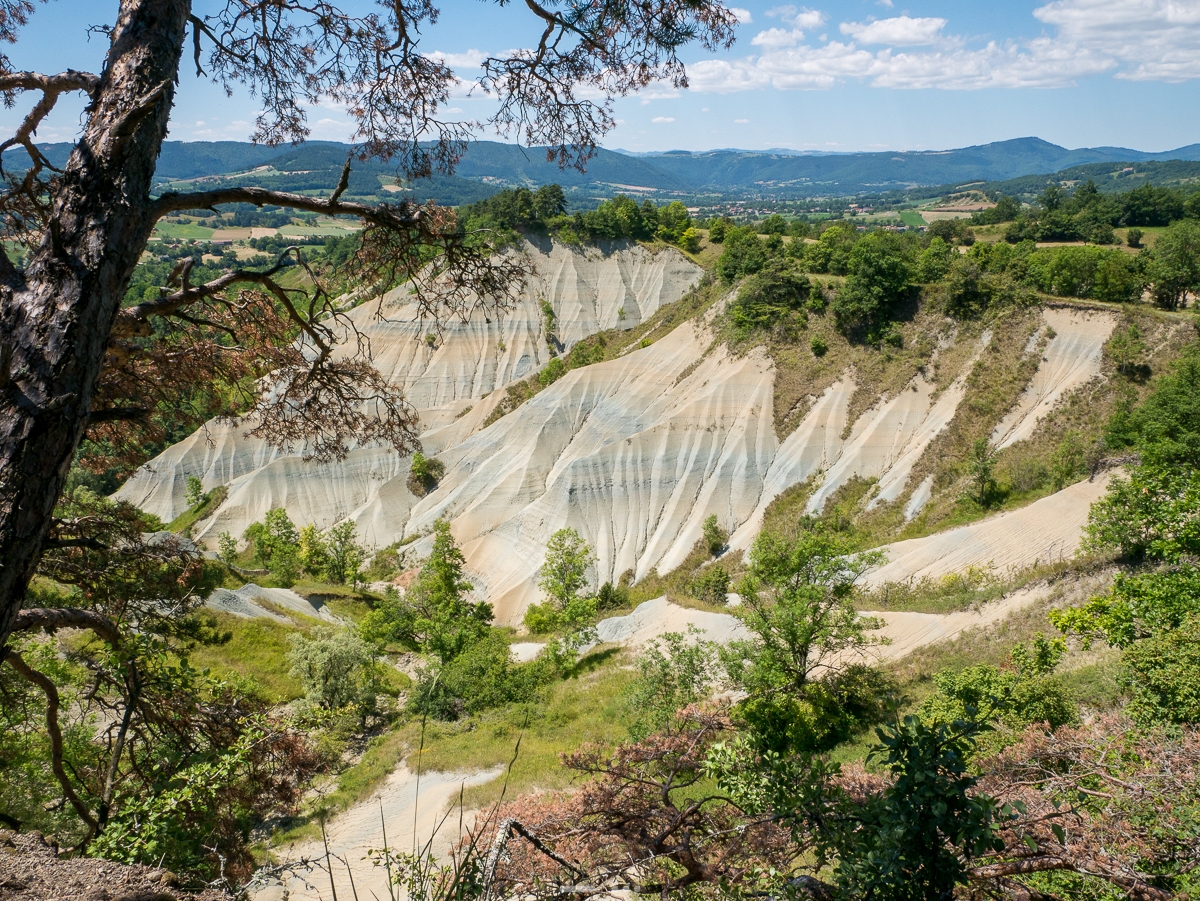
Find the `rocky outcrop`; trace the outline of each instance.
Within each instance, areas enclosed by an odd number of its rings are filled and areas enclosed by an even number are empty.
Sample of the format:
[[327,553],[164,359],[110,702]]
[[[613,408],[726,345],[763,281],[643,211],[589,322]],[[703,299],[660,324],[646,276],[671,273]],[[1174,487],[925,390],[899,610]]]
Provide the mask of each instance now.
[[[201,474],[206,486],[228,484],[228,500],[198,528],[197,539],[211,544],[221,530],[237,535],[274,505],[286,507],[296,523],[316,522],[321,528],[349,516],[368,542],[381,546],[428,530],[437,519],[448,519],[481,593],[494,605],[499,622],[515,623],[538,594],[535,583],[548,537],[559,528],[572,527],[596,550],[595,581],[669,570],[681,563],[701,536],[703,520],[712,514],[731,535],[731,548],[749,548],[772,501],[794,484],[815,480],[807,510],[817,513],[836,490],[856,476],[877,480],[869,504],[906,501],[906,515],[914,516],[932,494],[932,481],[909,484],[918,461],[954,417],[966,394],[968,377],[991,337],[985,333],[942,390],[920,373],[898,393],[880,398],[850,424],[856,377],[851,370],[814,398],[797,429],[780,442],[773,421],[774,363],[760,350],[737,356],[716,342],[707,320],[687,322],[651,345],[571,372],[511,413],[483,428],[508,383],[548,361],[539,302],[543,296],[555,306],[559,336],[567,346],[594,330],[635,322],[683,294],[700,272],[680,254],[629,248],[606,255],[558,248],[536,251],[537,286],[503,322],[474,319],[429,342],[399,293],[384,299],[385,322],[371,322],[369,308],[359,312],[381,365],[421,408],[426,453],[436,453],[447,469],[437,488],[419,499],[407,487],[408,461],[380,448],[358,447],[340,464],[323,465],[276,453],[222,425],[193,436],[155,459],[122,490],[122,496],[167,519],[181,510],[184,475]],[[997,431],[997,444],[1027,438],[1058,399],[1099,373],[1100,349],[1115,321],[1108,313],[1048,309],[1041,336],[1054,329],[1036,378]]]

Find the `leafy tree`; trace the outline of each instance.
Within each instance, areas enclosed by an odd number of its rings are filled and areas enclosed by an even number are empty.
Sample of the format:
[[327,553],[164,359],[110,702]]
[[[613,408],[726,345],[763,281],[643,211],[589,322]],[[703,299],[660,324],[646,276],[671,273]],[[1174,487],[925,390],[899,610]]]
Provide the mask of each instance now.
[[614,586],[612,582],[605,582],[597,593],[597,606],[600,611],[619,609],[629,605],[629,592],[622,584]]
[[420,670],[414,688],[408,696],[408,710],[448,721],[512,703],[526,703],[535,700],[540,687],[554,675],[552,671],[541,659],[525,664],[514,664],[507,637],[500,630],[490,629],[452,661]]
[[1139,228],[1129,228],[1126,234],[1126,240],[1130,248],[1139,249],[1142,247],[1142,238],[1145,236],[1143,230]]
[[355,583],[361,579],[360,569],[366,556],[364,550],[358,543],[355,523],[351,520],[346,520],[336,524],[329,530],[327,545],[327,557],[324,569],[324,575],[328,580],[337,584]]
[[322,578],[329,561],[329,548],[325,536],[315,525],[310,523],[302,528],[299,533],[298,546],[298,561],[304,571],[318,578]]
[[16,619],[14,637],[0,666],[0,814],[56,837],[67,847],[170,868],[215,879],[223,857],[230,877],[248,876],[255,866],[248,849],[252,827],[268,814],[295,809],[300,787],[319,763],[303,739],[247,683],[225,681],[191,666],[187,657],[194,643],[223,641],[201,609],[201,601],[219,581],[220,572],[175,538],[145,538],[148,522],[138,510],[80,487],[65,496],[56,510],[56,525],[28,606]]
[[1154,383],[1152,392],[1138,408],[1118,411],[1106,428],[1106,440],[1112,448],[1137,448],[1144,463],[1152,464],[1200,466],[1200,344],[1194,342],[1186,347],[1167,373],[1162,374]]
[[900,303],[908,298],[912,285],[913,273],[901,247],[890,234],[871,233],[858,241],[850,253],[845,284],[835,297],[832,308],[840,326],[846,331],[877,330],[896,316]]
[[969,773],[968,765],[978,728],[965,723],[927,726],[911,715],[892,728],[878,730],[881,743],[872,752],[894,776],[891,785],[862,806],[855,821],[839,818],[832,820],[821,843],[836,856],[836,881],[852,897],[876,898],[882,901],[952,901],[957,887],[967,882],[969,861],[1003,847],[995,834],[999,813],[997,801],[973,790],[978,779]]
[[790,539],[764,530],[756,539],[750,551],[748,572],[737,590],[744,602],[736,613],[752,634],[751,639],[730,643],[722,658],[733,682],[750,692],[770,695],[781,691],[801,695],[806,685],[815,678],[847,666],[851,655],[879,642],[868,634],[880,625],[878,621],[859,616],[851,602],[854,585],[864,572],[881,559],[878,553],[853,554],[847,541],[815,528]]
[[344,628],[335,630],[318,629],[311,638],[298,634],[288,636],[292,646],[287,654],[292,676],[300,680],[310,703],[328,710],[352,707],[362,714],[374,708],[378,689],[377,664],[369,646],[354,629]]
[[703,539],[713,557],[717,556],[724,550],[729,537],[727,531],[720,527],[716,514],[711,514],[703,521]]
[[195,476],[188,476],[186,482],[185,501],[189,507],[195,507],[199,505],[204,501],[205,497],[201,480]]
[[994,477],[996,453],[986,438],[980,438],[973,443],[967,462],[969,475],[972,488],[970,498],[985,510],[990,504],[998,485]]
[[[415,38],[439,13],[433,3],[396,3],[369,15],[332,2],[313,5],[261,0],[219,4],[204,18],[183,0],[121,0],[100,74],[70,68],[56,76],[24,70],[0,55],[0,91],[11,98],[31,92],[40,97],[11,139],[30,158],[24,175],[2,186],[2,238],[20,245],[26,266],[19,270],[6,250],[0,256],[0,277],[10,287],[0,297],[0,423],[0,610],[0,647],[5,643],[39,559],[72,461],[85,436],[135,458],[144,453],[143,437],[186,414],[175,401],[183,394],[199,400],[185,412],[196,424],[212,416],[248,413],[253,433],[279,446],[301,444],[320,459],[341,459],[352,441],[382,441],[405,453],[416,446],[417,416],[371,363],[369,344],[350,340],[348,354],[331,352],[340,334],[354,326],[319,275],[305,288],[290,289],[275,278],[281,267],[239,269],[201,283],[184,266],[159,297],[125,306],[125,290],[158,222],[175,213],[237,203],[360,219],[365,225],[353,275],[364,287],[406,280],[426,313],[445,316],[476,307],[503,308],[524,276],[521,261],[492,256],[486,234],[465,235],[448,209],[411,200],[376,207],[345,200],[352,159],[331,195],[316,197],[235,184],[150,194],[177,87],[187,66],[229,90],[242,85],[264,101],[253,138],[268,145],[305,140],[309,107],[348,100],[360,154],[394,160],[404,179],[451,173],[477,127],[498,128],[546,151],[558,163],[584,165],[613,123],[612,102],[659,80],[685,83],[679,52],[693,41],[712,49],[732,43],[737,18],[717,0],[683,4],[654,0],[648,5],[569,2],[551,8],[502,5],[510,15],[524,13],[538,35],[531,45],[484,60],[478,80],[498,101],[486,124],[446,119],[446,105],[458,76],[444,61],[426,55]],[[49,165],[31,137],[63,94],[87,97],[76,147],[61,171]],[[36,6],[28,0],[4,0],[1,39],[12,43]]]
[[804,306],[812,290],[812,285],[807,277],[789,267],[772,263],[762,271],[748,279],[739,291],[735,300],[730,306],[730,315],[735,325],[744,331],[772,328],[800,313],[801,322],[806,322]]
[[1137,373],[1142,367],[1142,363],[1146,350],[1140,331],[1134,323],[1126,328],[1116,332],[1109,340],[1105,346],[1105,352],[1114,364],[1118,372],[1127,376]]
[[1059,491],[1085,471],[1084,445],[1081,434],[1074,430],[1069,430],[1053,453],[1050,464],[1050,474],[1054,490]]
[[360,629],[367,640],[378,645],[395,643],[414,651],[430,654],[442,664],[447,664],[488,633],[493,614],[491,605],[484,602],[470,603],[466,596],[474,588],[464,574],[465,558],[454,542],[448,523],[440,519],[434,526],[434,539],[429,558],[404,597],[387,597],[362,619]]
[[942,280],[950,270],[951,264],[955,258],[954,247],[942,238],[935,236],[931,240],[929,245],[922,253],[918,261],[914,276],[917,281],[923,283],[932,283]]
[[593,552],[574,529],[567,528],[556,531],[550,538],[547,544],[545,560],[540,571],[538,586],[548,597],[555,608],[561,611],[566,609],[580,597],[580,593],[587,585],[587,569],[595,561]]
[[1193,724],[1200,723],[1200,614],[1193,614],[1176,629],[1160,632],[1131,646],[1122,656],[1122,680],[1132,691],[1127,711],[1134,720],[1143,724],[1160,723]]
[[746,276],[759,272],[767,264],[768,256],[764,243],[751,228],[731,226],[726,228],[723,237],[723,250],[716,264],[717,273],[726,283],[732,283]]
[[1183,306],[1187,295],[1200,293],[1200,223],[1193,220],[1183,220],[1168,227],[1159,237],[1149,255],[1147,276],[1155,302],[1164,309],[1173,310]]
[[925,721],[947,725],[976,718],[983,725],[996,720],[1018,732],[1030,724],[1047,723],[1052,729],[1075,722],[1077,718],[1076,704],[1068,689],[1052,674],[1067,650],[1063,639],[1047,639],[1039,633],[1029,645],[1019,645],[1010,653],[1010,667],[1003,669],[986,663],[969,667],[960,672],[944,671],[933,677],[938,691],[922,704],[919,713]]
[[1187,466],[1143,465],[1133,469],[1128,478],[1114,478],[1105,497],[1092,506],[1086,531],[1085,548],[1099,551],[1117,549],[1124,556],[1136,560],[1145,558],[1175,562],[1185,555],[1200,553],[1200,522],[1194,513],[1200,506],[1200,471]]
[[232,566],[237,556],[237,546],[236,541],[229,532],[223,531],[218,536],[218,558],[227,565]]
[[627,705],[634,715],[634,723],[629,730],[634,741],[643,739],[655,732],[664,732],[670,729],[678,712],[689,705],[704,699],[714,681],[719,657],[715,644],[700,639],[701,632],[690,626],[688,634],[668,632],[646,645],[638,655],[636,661],[638,676],[627,690]]

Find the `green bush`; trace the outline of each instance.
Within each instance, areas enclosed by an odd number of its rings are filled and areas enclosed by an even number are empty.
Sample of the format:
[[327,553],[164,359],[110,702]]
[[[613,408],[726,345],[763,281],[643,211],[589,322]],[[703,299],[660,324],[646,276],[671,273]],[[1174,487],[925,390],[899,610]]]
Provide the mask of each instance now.
[[810,341],[810,350],[815,356],[820,357],[824,355],[828,350],[828,344],[822,336],[818,335],[814,335]]
[[692,581],[689,590],[694,598],[714,604],[725,604],[730,585],[730,574],[718,564],[704,568]]
[[423,496],[435,488],[440,480],[444,475],[444,464],[435,457],[427,457],[420,451],[416,451],[413,456],[410,465],[410,471],[407,483],[411,492],[418,496]]
[[544,388],[549,386],[565,375],[567,371],[567,366],[560,357],[554,357],[549,362],[539,373],[537,378],[540,385]]
[[799,324],[805,324],[805,303],[811,293],[812,285],[806,276],[789,267],[773,263],[761,272],[747,280],[730,306],[730,314],[735,326],[745,331],[774,328],[782,322],[799,320]]
[[364,712],[374,708],[379,687],[378,665],[368,644],[352,629],[317,629],[311,638],[301,635],[290,635],[291,649],[288,654],[292,677],[300,680],[305,690],[305,698],[311,704],[329,710],[351,707]]
[[1029,646],[1020,646],[1012,652],[1009,667],[1004,669],[986,664],[969,667],[960,672],[942,671],[933,678],[938,691],[923,703],[919,712],[924,721],[948,726],[959,721],[976,719],[982,722],[998,721],[1017,731],[1032,723],[1047,723],[1052,729],[1075,722],[1078,716],[1076,701],[1062,682],[1052,674],[1066,650],[1063,639],[1047,639],[1039,633]]

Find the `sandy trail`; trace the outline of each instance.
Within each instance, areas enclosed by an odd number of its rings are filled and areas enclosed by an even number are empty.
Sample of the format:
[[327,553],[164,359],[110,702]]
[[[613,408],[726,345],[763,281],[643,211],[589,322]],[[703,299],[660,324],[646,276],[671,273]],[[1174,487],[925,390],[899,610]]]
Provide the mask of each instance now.
[[1000,573],[1072,557],[1080,545],[1091,505],[1103,496],[1115,472],[1106,472],[1089,481],[1082,481],[1022,508],[1004,513],[972,524],[922,538],[895,542],[880,549],[888,554],[888,562],[867,575],[865,582],[871,588],[887,583],[935,578],[976,567],[989,567]]
[[1048,596],[1052,587],[1046,583],[1038,583],[1015,591],[993,602],[974,609],[945,614],[933,614],[893,611],[867,612],[863,615],[881,618],[885,625],[875,634],[890,640],[889,644],[872,648],[868,654],[871,659],[880,662],[898,659],[918,649],[937,642],[953,640],[969,629],[990,626],[1000,622],[1012,614]]
[[[501,775],[502,767],[474,774],[426,772],[421,774],[419,784],[415,773],[402,766],[368,799],[355,805],[328,823],[327,830],[330,854],[345,860],[353,870],[353,887],[344,863],[334,861],[334,885],[339,898],[389,899],[386,871],[366,859],[369,850],[383,848],[383,825],[386,821],[388,845],[398,852],[412,852],[415,842],[423,844],[434,834],[430,850],[441,860],[460,837],[460,820],[456,802],[461,789],[487,782]],[[266,887],[252,894],[255,901],[332,901],[329,873],[315,867],[307,876],[289,879],[285,884]],[[324,858],[324,849],[320,840],[277,850],[276,857],[293,861]],[[476,811],[468,810],[463,813],[462,830],[469,828]]]

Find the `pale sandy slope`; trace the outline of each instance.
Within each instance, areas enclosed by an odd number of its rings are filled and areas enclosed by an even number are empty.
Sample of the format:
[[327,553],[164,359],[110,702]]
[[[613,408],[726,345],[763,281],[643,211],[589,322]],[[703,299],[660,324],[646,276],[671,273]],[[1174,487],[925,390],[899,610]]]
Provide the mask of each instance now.
[[[731,532],[733,549],[746,549],[758,532],[766,506],[783,491],[816,475],[821,480],[808,505],[812,512],[855,475],[878,480],[873,503],[903,499],[911,493],[910,472],[934,439],[952,420],[965,394],[968,376],[990,339],[985,334],[950,385],[940,392],[922,374],[848,423],[855,376],[850,371],[816,398],[797,429],[780,442],[773,425],[774,367],[760,350],[736,357],[715,343],[706,323],[686,323],[653,344],[607,362],[577,369],[486,429],[482,424],[503,393],[502,383],[542,364],[536,295],[503,323],[476,321],[446,334],[445,343],[433,351],[414,323],[374,323],[373,342],[382,365],[422,406],[425,446],[447,465],[438,490],[419,500],[405,486],[409,462],[378,448],[358,448],[339,464],[319,465],[276,454],[228,429],[213,428],[212,444],[196,434],[149,463],[120,494],[167,519],[181,510],[184,475],[199,474],[207,485],[229,484],[229,498],[196,536],[211,545],[220,530],[238,535],[273,506],[285,506],[294,521],[325,526],[349,516],[369,543],[381,546],[429,529],[437,518],[448,518],[482,596],[493,602],[499,622],[518,623],[527,605],[538,598],[536,579],[548,537],[559,528],[574,527],[595,550],[594,583],[673,569],[688,555],[710,514]],[[679,297],[699,271],[672,250],[654,255],[637,248],[605,257],[556,248],[539,261],[539,278],[562,315],[560,331],[569,339],[614,323],[621,305],[628,319]],[[1066,392],[1099,374],[1102,345],[1116,319],[1108,314],[1048,309],[1045,327],[1054,329],[1036,378],[1000,439],[1031,433],[1039,418]],[[997,566],[1041,553],[1041,533],[1015,536],[1010,557],[999,554]],[[907,502],[911,516],[930,495],[924,484]]]
[[1003,513],[982,521],[923,538],[901,541],[883,547],[888,562],[866,576],[867,585],[876,586],[891,582],[936,578],[972,567],[988,567],[1000,573],[1071,558],[1080,545],[1091,505],[1104,495],[1113,473],[1102,473],[1092,480],[1082,481],[1020,509]]
[[[582,252],[557,244],[553,248],[528,245],[527,252],[535,272],[517,305],[502,316],[474,315],[468,323],[450,322],[432,345],[425,338],[435,329],[417,318],[415,309],[401,289],[351,312],[350,317],[369,340],[377,367],[402,388],[421,416],[428,451],[436,454],[444,443],[480,425],[487,414],[483,399],[496,389],[542,368],[550,359],[541,302],[547,299],[556,311],[556,335],[567,349],[584,336],[605,328],[633,328],[659,308],[682,297],[700,277],[701,270],[676,251],[653,252],[635,245],[604,253],[594,249]],[[225,424],[211,423],[139,469],[118,495],[168,522],[185,509],[186,476],[200,476],[206,489],[229,485],[229,497],[210,530],[238,533],[273,506],[286,506],[295,521],[328,524],[358,511],[384,484],[407,475],[408,460],[378,448],[355,449],[347,460],[327,467],[301,461],[300,456],[281,453]],[[413,499],[404,492],[390,498],[397,532]],[[456,419],[469,405],[475,408],[466,416]]]

